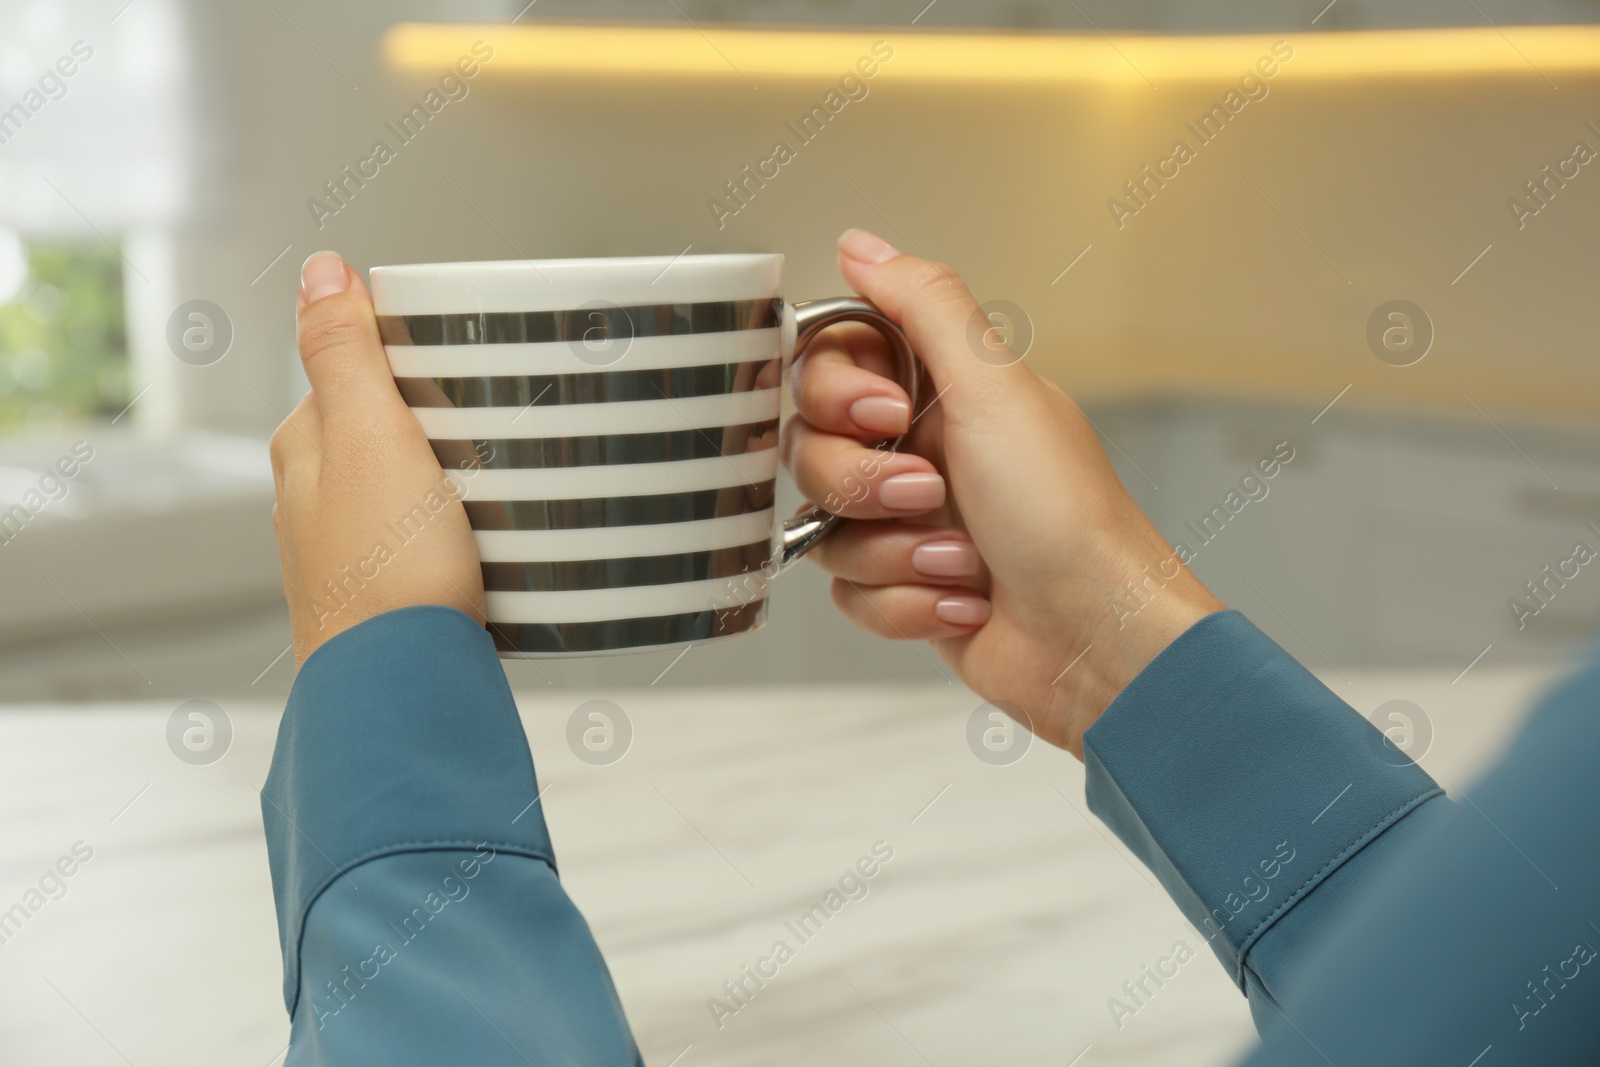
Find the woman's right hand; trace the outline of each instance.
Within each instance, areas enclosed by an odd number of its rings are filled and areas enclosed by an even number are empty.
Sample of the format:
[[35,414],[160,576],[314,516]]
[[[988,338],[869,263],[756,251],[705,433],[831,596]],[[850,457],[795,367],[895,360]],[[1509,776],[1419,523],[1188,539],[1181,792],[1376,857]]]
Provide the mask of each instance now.
[[854,229],[840,238],[840,268],[847,282],[903,327],[927,369],[925,407],[897,455],[875,452],[870,443],[903,432],[910,417],[905,391],[888,377],[893,361],[878,333],[853,325],[824,334],[790,370],[799,416],[785,427],[782,454],[802,493],[851,519],[808,555],[834,576],[833,600],[853,623],[882,637],[928,641],[983,699],[1019,710],[1035,734],[1082,757],[1082,734],[1135,675],[1190,625],[1222,606],[1186,568],[1121,485],[1086,417],[1064,391],[1006,353],[965,285],[948,267],[901,253],[877,236]]

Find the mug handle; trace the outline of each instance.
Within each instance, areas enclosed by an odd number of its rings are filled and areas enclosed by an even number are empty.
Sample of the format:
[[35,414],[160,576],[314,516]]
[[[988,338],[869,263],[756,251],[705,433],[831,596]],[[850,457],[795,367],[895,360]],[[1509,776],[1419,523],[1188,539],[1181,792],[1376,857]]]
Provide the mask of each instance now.
[[[831,298],[793,303],[794,355],[797,359],[821,331],[832,325],[848,321],[862,322],[877,328],[889,342],[895,354],[898,379],[908,394],[912,411],[917,412],[924,370],[902,329],[870,302],[856,298]],[[837,528],[842,519],[818,505],[813,505],[783,523],[781,545],[777,569],[779,573],[787,569],[817,543]],[[880,442],[875,447],[897,452],[904,435]]]

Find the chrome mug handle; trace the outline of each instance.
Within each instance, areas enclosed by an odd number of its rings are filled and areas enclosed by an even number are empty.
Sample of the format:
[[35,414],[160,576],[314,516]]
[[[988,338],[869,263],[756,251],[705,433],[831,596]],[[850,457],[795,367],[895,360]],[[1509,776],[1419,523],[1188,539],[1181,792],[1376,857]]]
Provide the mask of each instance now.
[[[908,394],[912,412],[917,413],[923,375],[922,367],[904,333],[896,323],[869,302],[856,298],[832,298],[792,304],[795,328],[794,357],[798,359],[820,332],[830,326],[847,321],[863,322],[878,329],[889,342],[895,354],[898,379]],[[843,519],[818,505],[813,505],[783,523],[781,546],[777,569],[780,574],[835,529]],[[881,442],[875,447],[898,451],[904,436]]]

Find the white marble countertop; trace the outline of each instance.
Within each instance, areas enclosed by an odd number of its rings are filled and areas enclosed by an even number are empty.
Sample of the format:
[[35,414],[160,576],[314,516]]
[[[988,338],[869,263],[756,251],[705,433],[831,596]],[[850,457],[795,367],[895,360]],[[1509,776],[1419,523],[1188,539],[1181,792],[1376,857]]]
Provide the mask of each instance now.
[[[550,690],[520,694],[564,879],[602,944],[651,1067],[825,1063],[840,1065],[1106,1065],[1223,1064],[1253,1038],[1245,1003],[1197,936],[1144,871],[1086,811],[1081,765],[1038,743],[1011,766],[987,765],[967,747],[966,726],[979,701],[959,687],[584,693]],[[0,947],[0,1057],[4,1062],[177,1067],[280,1063],[288,1037],[257,793],[267,771],[279,707],[228,706],[235,738],[223,759],[202,767],[180,762],[165,741],[171,705],[0,709],[0,913],[21,901],[78,841],[94,852]],[[1425,708],[1434,737],[1423,763],[1455,788],[1495,753],[1548,672],[1500,672],[1483,665],[1452,685],[1449,676],[1387,672],[1330,681],[1363,714],[1399,697]],[[565,741],[568,718],[589,697],[623,707],[633,725],[632,745],[620,761],[597,767],[579,760]],[[786,928],[880,840],[894,849],[893,859],[808,942]],[[1180,940],[1197,953],[1145,1006],[1116,1025],[1106,1002]],[[795,955],[719,1029],[709,1005],[779,940]]]

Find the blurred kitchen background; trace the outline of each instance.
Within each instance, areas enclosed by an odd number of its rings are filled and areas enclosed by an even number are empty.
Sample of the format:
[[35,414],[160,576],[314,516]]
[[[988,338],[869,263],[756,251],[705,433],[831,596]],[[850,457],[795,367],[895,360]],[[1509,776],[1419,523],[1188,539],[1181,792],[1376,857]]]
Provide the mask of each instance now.
[[[1209,585],[1327,679],[1351,675],[1377,705],[1395,671],[1425,671],[1433,694],[1459,694],[1477,676],[1497,701],[1534,687],[1589,642],[1600,607],[1600,566],[1579,563],[1578,543],[1600,551],[1600,0],[505,0],[213,3],[190,0],[0,0],[0,701],[50,710],[84,702],[167,710],[191,699],[280,707],[294,671],[273,535],[266,439],[306,388],[292,337],[298,265],[314,250],[335,248],[357,266],[442,260],[765,251],[787,254],[789,299],[839,294],[834,237],[854,225],[958,268],[1014,348],[1085,406],[1128,487]],[[767,630],[689,653],[508,665],[514,685],[575,701],[600,689],[942,683],[946,675],[921,649],[862,636],[834,617],[822,575],[807,566],[778,581]],[[894,56],[807,142],[792,131],[880,41]],[[480,40],[494,53],[403,145],[392,130]],[[271,993],[272,947],[263,904],[251,980]],[[1240,486],[1257,461],[1285,448],[1294,456],[1261,491]],[[264,762],[271,729],[241,715],[242,760]],[[780,140],[797,152],[764,186],[744,179]],[[380,139],[397,149],[373,178],[346,177]],[[93,453],[69,479],[41,481],[80,442]],[[257,835],[238,876],[263,894]],[[34,812],[54,780],[40,771],[39,794],[17,791],[13,811]],[[1093,1007],[1138,963],[1131,956],[1088,995]],[[38,866],[31,853],[6,868],[20,887]],[[652,1055],[665,1064],[680,1044],[652,1032]],[[273,1031],[251,1045],[264,1058],[287,1039]],[[1489,753],[1510,721],[1502,716],[1477,751]],[[1195,158],[1168,163],[1181,139]]]
[[[293,673],[269,523],[271,484],[261,444],[304,389],[291,338],[297,266],[311,251],[332,246],[356,263],[777,249],[788,255],[791,299],[837,292],[833,236],[859,224],[957,267],[1035,364],[1087,406],[1131,490],[1176,542],[1281,440],[1296,459],[1194,559],[1197,573],[1313,665],[1436,664],[1566,656],[1591,629],[1600,581],[1586,574],[1539,602],[1526,590],[1584,539],[1600,548],[1600,369],[1595,338],[1600,171],[1573,158],[1579,142],[1600,150],[1600,49],[1594,0],[1372,3],[1108,2],[645,0],[356,4],[31,1],[7,3],[0,85],[10,118],[0,156],[0,496],[9,508],[75,440],[95,449],[68,492],[0,546],[0,699],[283,694]],[[755,640],[697,651],[660,684],[920,678],[929,667],[913,649],[861,637],[833,620],[821,576],[805,568],[778,585],[770,628]],[[406,145],[388,131],[479,38],[495,57]],[[788,131],[880,39],[895,56],[810,144]],[[1210,144],[1189,132],[1281,40],[1294,51]],[[783,139],[799,156],[732,216],[709,207]],[[1402,354],[1374,355],[1368,320],[1396,299],[1417,307],[1391,336]],[[581,662],[512,669],[538,684],[583,685],[603,668]],[[397,155],[360,189],[343,177],[382,138]],[[1145,178],[1180,138],[1198,150],[1162,188]],[[659,656],[606,664],[648,682],[667,661]],[[71,76],[42,79],[76,44],[91,53]]]
[[[1131,2],[1042,3],[645,0],[435,3],[213,5],[166,0],[9,3],[0,66],[4,103],[21,102],[75,45],[93,54],[31,113],[12,110],[0,158],[0,494],[8,508],[73,441],[88,440],[96,458],[0,552],[0,698],[282,694],[293,676],[268,516],[272,491],[261,443],[305,387],[293,350],[292,311],[299,261],[328,246],[357,263],[777,249],[788,255],[791,299],[837,292],[833,236],[859,224],[957,267],[1035,364],[1087,406],[1129,486],[1217,592],[1313,664],[1468,664],[1486,645],[1503,662],[1561,657],[1586,637],[1600,602],[1600,580],[1584,575],[1539,603],[1525,587],[1600,533],[1600,378],[1595,338],[1600,172],[1573,159],[1579,141],[1600,150],[1600,49],[1594,0],[1310,4]],[[778,585],[770,628],[756,640],[697,651],[661,684],[921,677],[929,667],[914,650],[858,636],[833,619],[821,575],[805,569]],[[1209,544],[1185,533],[1281,440],[1296,459]],[[495,57],[406,145],[388,131],[479,38]],[[895,56],[810,144],[788,131],[880,39]],[[1204,145],[1190,130],[1281,40],[1293,51],[1218,134]],[[1421,309],[1411,349],[1382,360],[1369,345],[1369,318],[1395,299]],[[782,139],[799,155],[732,215],[709,207]],[[360,188],[340,174],[390,140],[397,156]],[[540,667],[553,684],[584,684],[603,668],[583,662]],[[650,681],[660,656],[605,665]],[[1191,163],[1164,163],[1179,138],[1197,146]],[[1141,169],[1178,169],[1160,188]]]

